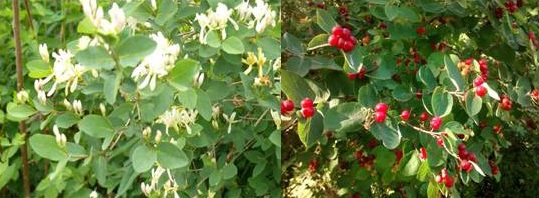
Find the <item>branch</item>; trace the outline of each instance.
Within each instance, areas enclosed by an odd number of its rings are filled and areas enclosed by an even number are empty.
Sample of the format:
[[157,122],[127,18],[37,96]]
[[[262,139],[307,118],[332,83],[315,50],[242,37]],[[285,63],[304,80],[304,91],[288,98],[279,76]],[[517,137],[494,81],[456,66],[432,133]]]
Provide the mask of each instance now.
[[[15,43],[16,63],[17,85],[17,90],[19,91],[23,90],[22,59],[22,49],[21,44],[20,31],[19,0],[12,0],[13,20],[13,31]],[[22,170],[24,187],[25,197],[30,198],[30,191],[29,168],[27,152],[27,147],[26,143],[28,140],[25,121],[24,120],[19,122],[19,130],[25,139],[25,143],[20,146],[23,169]]]

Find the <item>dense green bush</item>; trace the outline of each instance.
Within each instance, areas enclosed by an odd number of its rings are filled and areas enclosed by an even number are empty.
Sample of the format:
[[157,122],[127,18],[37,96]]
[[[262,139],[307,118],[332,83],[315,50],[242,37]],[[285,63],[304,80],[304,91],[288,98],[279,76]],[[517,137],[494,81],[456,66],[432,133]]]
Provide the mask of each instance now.
[[[224,1],[152,0],[104,1],[82,0],[78,1],[22,1],[20,22],[21,27],[24,91],[16,91],[15,57],[11,26],[14,11],[6,1],[0,2],[0,45],[4,50],[0,51],[2,76],[0,80],[0,134],[1,146],[0,177],[1,197],[135,197],[229,197],[280,196],[280,149],[278,97],[281,88],[276,78],[276,71],[280,66],[280,28],[279,13],[280,1],[251,1],[229,0]],[[18,147],[28,147],[28,160],[22,157]],[[29,179],[24,178],[25,164],[29,164]],[[19,130],[19,123],[25,124],[26,129]],[[27,187],[32,194],[24,194]]]
[[[451,196],[501,196],[517,192],[533,195],[536,190],[516,191],[521,185],[538,183],[530,176],[537,175],[536,157],[516,158],[530,153],[522,149],[536,149],[539,93],[536,89],[539,85],[537,26],[537,2],[531,1],[378,1],[315,1],[299,10],[297,2],[285,2],[283,6],[282,71],[282,101],[292,100],[297,108],[284,114],[285,126],[283,155],[283,195],[296,196],[428,197]],[[314,99],[316,110],[312,118],[299,105],[306,98]],[[520,148],[507,150],[513,144]],[[528,175],[521,173],[525,170],[533,171]]]

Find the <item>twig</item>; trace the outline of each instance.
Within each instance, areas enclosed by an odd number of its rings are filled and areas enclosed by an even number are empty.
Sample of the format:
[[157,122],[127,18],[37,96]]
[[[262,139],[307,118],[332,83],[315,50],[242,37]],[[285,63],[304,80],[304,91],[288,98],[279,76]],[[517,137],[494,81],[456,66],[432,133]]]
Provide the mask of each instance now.
[[[13,31],[15,43],[16,62],[17,84],[17,90],[19,91],[23,90],[22,59],[22,49],[21,44],[20,31],[19,0],[12,0],[13,18]],[[23,165],[22,170],[24,187],[25,197],[30,198],[30,191],[29,168],[27,152],[27,147],[26,143],[28,140],[25,121],[24,120],[19,122],[19,129],[21,133],[25,139],[25,143],[21,145],[20,149],[21,151],[21,156]]]

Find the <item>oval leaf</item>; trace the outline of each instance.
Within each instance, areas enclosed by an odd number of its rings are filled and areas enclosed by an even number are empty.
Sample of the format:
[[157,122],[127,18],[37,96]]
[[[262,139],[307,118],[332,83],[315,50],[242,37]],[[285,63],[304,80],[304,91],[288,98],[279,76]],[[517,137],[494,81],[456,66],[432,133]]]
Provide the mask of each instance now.
[[187,166],[189,160],[187,156],[182,150],[170,143],[166,142],[163,142],[158,145],[157,150],[157,160],[162,167],[169,169],[174,169],[183,167]]
[[113,134],[113,130],[112,126],[109,121],[105,118],[101,116],[97,115],[88,115],[83,118],[78,124],[79,129],[83,132],[93,137],[100,138],[104,138],[109,136]]
[[133,152],[131,156],[132,164],[135,171],[139,173],[145,172],[149,170],[153,165],[157,158],[157,156],[156,152],[143,145],[139,145]]

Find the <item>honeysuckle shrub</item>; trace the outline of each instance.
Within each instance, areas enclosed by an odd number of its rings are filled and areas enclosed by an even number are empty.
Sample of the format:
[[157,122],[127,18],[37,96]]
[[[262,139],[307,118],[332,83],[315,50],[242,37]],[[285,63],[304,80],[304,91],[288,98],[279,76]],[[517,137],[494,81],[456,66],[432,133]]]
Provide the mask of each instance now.
[[[2,196],[24,197],[19,146],[27,143],[32,197],[139,197],[231,197],[280,196],[280,131],[279,104],[280,84],[276,72],[280,66],[280,1],[247,0],[201,1],[175,0],[145,0],[109,1],[81,0],[77,1],[30,1],[30,13],[21,5],[21,18],[24,67],[24,90],[17,93],[13,48],[9,23],[1,23],[1,38],[10,53],[2,57],[2,71],[0,129],[2,158],[0,164]],[[2,11],[2,21],[12,21],[11,9],[7,5]],[[17,122],[27,123],[27,137],[22,137]]]
[[[538,77],[537,6],[536,1],[389,1],[311,1],[299,10],[296,2],[283,3],[282,67],[281,73],[283,94],[281,99],[285,105],[290,99],[297,108],[283,112],[283,194],[294,197],[314,196],[375,197],[459,197],[462,191],[469,197],[467,188],[483,188],[479,184],[485,180],[504,183],[504,173],[497,166],[516,160],[513,156],[506,158],[502,152],[513,144],[522,144],[523,149],[536,148],[532,142],[510,142],[525,139],[520,137],[537,137]],[[302,103],[306,97],[314,100],[315,112],[312,118]],[[532,165],[537,159],[532,158],[524,162]],[[510,185],[503,185],[507,192],[512,192]]]

